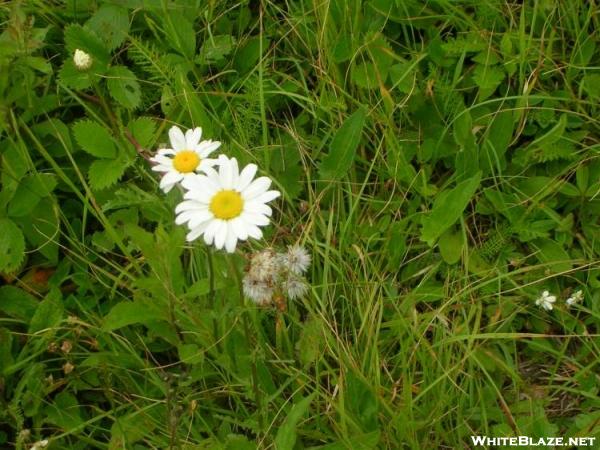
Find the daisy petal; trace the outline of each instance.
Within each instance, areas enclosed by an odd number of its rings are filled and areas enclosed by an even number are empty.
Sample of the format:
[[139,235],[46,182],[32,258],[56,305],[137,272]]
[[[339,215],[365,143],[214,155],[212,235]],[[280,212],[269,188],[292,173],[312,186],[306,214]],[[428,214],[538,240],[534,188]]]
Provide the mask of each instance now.
[[267,177],[259,177],[250,184],[242,193],[244,200],[250,200],[260,195],[267,191],[271,184],[271,180]]
[[237,242],[237,233],[234,232],[233,227],[232,221],[228,221],[227,224],[227,233],[225,245],[226,251],[229,253],[233,253],[235,250]]
[[186,150],[186,140],[184,135],[181,129],[176,126],[170,128],[168,134],[170,139],[171,145],[175,151]]
[[160,182],[160,187],[163,188],[168,185],[174,184],[178,182],[183,179],[183,176],[178,172],[176,172],[172,171],[174,172],[169,172],[165,174],[162,178]]
[[219,227],[219,220],[214,220],[210,222],[209,223],[204,233],[204,240],[207,245],[211,245],[214,239],[215,234]]
[[220,147],[221,143],[222,142],[216,141],[203,141],[195,147],[196,151],[202,156],[200,157],[208,157],[215,150]]
[[202,234],[206,231],[206,229],[209,224],[207,221],[206,223],[202,224],[197,227],[193,228],[187,235],[186,237],[187,241],[192,241],[196,239]]
[[238,239],[243,241],[247,239],[248,237],[248,233],[245,226],[244,221],[239,217],[232,219],[230,222],[232,229],[235,233],[237,235]]
[[238,181],[236,188],[239,192],[243,191],[249,186],[253,179],[257,171],[257,166],[254,164],[247,164],[241,172],[239,176]]
[[265,226],[269,224],[269,219],[266,217],[260,214],[256,214],[244,211],[242,215],[242,218],[248,223],[260,226]]
[[247,223],[246,227],[248,234],[248,236],[253,238],[256,239],[261,239],[262,237],[262,231],[255,225]]
[[282,194],[278,191],[272,190],[264,193],[254,198],[253,201],[261,203],[267,203],[280,196]]
[[228,230],[226,221],[221,220],[217,222],[218,224],[218,228],[215,234],[214,241],[215,247],[218,249],[222,249],[224,245],[225,241],[227,237],[227,230]]
[[267,205],[263,203],[257,202],[255,199],[250,201],[246,202],[244,206],[244,210],[251,213],[262,214],[268,217],[272,216],[272,208]]
[[195,127],[197,128],[187,130],[185,134],[186,146],[187,149],[195,149],[198,144],[200,141],[202,133],[202,129],[199,127]]

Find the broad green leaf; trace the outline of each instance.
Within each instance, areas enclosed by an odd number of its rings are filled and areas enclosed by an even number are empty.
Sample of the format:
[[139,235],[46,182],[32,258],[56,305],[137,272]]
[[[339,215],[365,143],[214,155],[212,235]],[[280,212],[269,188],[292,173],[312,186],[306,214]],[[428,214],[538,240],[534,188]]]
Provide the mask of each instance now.
[[57,183],[56,176],[49,174],[33,174],[23,179],[20,183],[8,207],[8,214],[12,217],[21,217],[29,214],[34,210],[41,199],[49,195],[54,189]]
[[78,49],[87,53],[91,56],[93,61],[89,71],[91,73],[105,73],[109,59],[109,52],[100,38],[92,31],[89,28],[74,24],[66,26],[64,33],[65,44],[69,53],[66,57],[71,60],[76,49]]
[[142,439],[153,431],[156,427],[156,423],[151,416],[143,412],[135,412],[126,416],[118,417],[111,427],[111,436],[109,448],[114,449],[137,448],[129,446]]
[[114,306],[104,318],[103,330],[110,331],[121,328],[128,325],[137,324],[142,324],[148,321],[159,320],[164,320],[166,315],[158,308],[152,308],[149,304],[138,301],[131,302],[124,301]]
[[456,264],[460,259],[464,245],[463,234],[459,231],[453,231],[450,228],[440,236],[439,242],[440,252],[445,262],[449,264]]
[[275,439],[275,448],[278,450],[293,450],[295,444],[297,439],[297,427],[299,422],[308,410],[311,403],[316,394],[314,393],[304,398],[294,405],[283,423],[278,430]]
[[118,154],[114,143],[108,131],[99,124],[90,120],[82,120],[75,123],[73,127],[73,133],[76,140],[80,147],[91,155],[101,158],[113,158]]
[[479,96],[478,98],[480,102],[486,99],[494,93],[497,88],[506,76],[505,72],[500,68],[496,66],[483,65],[479,65],[474,69],[473,79],[479,88]]
[[81,408],[77,399],[74,395],[67,391],[62,391],[55,397],[53,402],[46,408],[46,419],[51,423],[66,431],[72,430],[82,425],[83,421],[81,412]]
[[199,55],[196,60],[200,63],[206,62],[210,63],[223,60],[228,55],[231,53],[236,44],[236,40],[235,37],[228,35],[215,35],[217,36],[212,36],[205,40],[200,49]]
[[10,273],[18,269],[25,257],[25,243],[23,234],[20,228],[11,220],[7,218],[0,218],[0,272],[5,272]]
[[38,301],[30,294],[21,289],[11,285],[0,286],[0,311],[11,317],[22,320],[25,322],[29,322],[38,306]]
[[29,325],[29,333],[35,333],[42,330],[51,329],[58,327],[63,317],[63,306],[61,293],[54,287],[38,305]]
[[352,165],[360,141],[361,135],[366,119],[366,110],[361,108],[348,117],[336,133],[332,140],[329,153],[322,160],[320,166],[320,175],[323,180],[328,181],[339,180],[346,174]]
[[103,41],[107,48],[111,50],[116,48],[123,43],[126,38],[129,31],[129,18],[126,9],[113,5],[102,5],[96,12],[86,23],[86,27],[93,31]]
[[481,172],[478,172],[475,176],[460,183],[455,187],[438,195],[434,202],[433,208],[423,220],[423,227],[421,233],[421,240],[425,241],[432,247],[436,240],[440,236],[461,217],[463,212],[475,193],[479,185],[481,178]]
[[348,372],[346,378],[346,385],[344,395],[344,403],[348,412],[352,414],[360,425],[364,432],[370,432],[375,431],[378,427],[378,401],[370,386],[361,378],[352,372]]
[[201,363],[204,358],[204,354],[197,345],[192,343],[193,344],[180,344],[178,347],[178,352],[180,360],[184,363],[189,365]]
[[107,74],[107,85],[110,93],[113,98],[124,107],[130,109],[135,109],[140,105],[141,99],[141,90],[138,82],[134,74],[130,70],[123,66],[115,66],[110,68]]
[[[352,81],[358,86],[362,88],[369,89],[375,89],[380,85],[379,79],[382,78],[378,71],[377,67],[374,63],[370,62],[360,62],[354,66],[352,70],[351,77]],[[381,79],[382,84],[385,79]]]
[[562,247],[562,246],[553,240],[549,239],[538,239],[532,242],[533,245],[538,251],[536,255],[539,261],[547,266],[554,273],[564,272],[572,269],[573,264],[569,255]]
[[179,11],[170,10],[168,14],[164,15],[164,29],[169,45],[181,54],[191,60],[195,54],[196,42],[196,34],[192,22]]
[[154,135],[156,129],[156,125],[155,121],[148,117],[139,117],[131,121],[130,121],[127,127],[128,129],[136,140],[143,148],[147,148],[153,143]]
[[563,135],[565,131],[567,123],[567,114],[562,114],[557,123],[554,127],[545,134],[535,139],[527,148],[530,149],[536,147],[542,147],[552,144],[556,143]]
[[101,190],[113,186],[123,175],[128,165],[120,158],[115,159],[107,159],[97,160],[92,163],[89,168],[88,177],[90,185],[94,190]]
[[47,198],[40,201],[37,205],[31,212],[31,216],[27,216],[20,220],[21,227],[27,241],[43,255],[44,255],[51,264],[58,264],[59,236],[59,208],[57,202],[53,199]]

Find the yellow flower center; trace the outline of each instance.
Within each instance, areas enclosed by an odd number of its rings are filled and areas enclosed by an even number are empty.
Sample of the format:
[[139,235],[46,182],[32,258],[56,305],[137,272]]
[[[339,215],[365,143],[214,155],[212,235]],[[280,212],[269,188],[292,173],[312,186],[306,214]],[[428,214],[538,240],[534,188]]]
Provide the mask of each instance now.
[[187,150],[183,150],[176,154],[173,160],[173,165],[176,170],[181,173],[189,173],[195,171],[200,163],[200,158],[195,151]]
[[222,190],[215,194],[212,199],[209,206],[210,211],[219,219],[227,220],[232,219],[240,215],[242,211],[244,202],[241,196],[237,191],[231,190]]

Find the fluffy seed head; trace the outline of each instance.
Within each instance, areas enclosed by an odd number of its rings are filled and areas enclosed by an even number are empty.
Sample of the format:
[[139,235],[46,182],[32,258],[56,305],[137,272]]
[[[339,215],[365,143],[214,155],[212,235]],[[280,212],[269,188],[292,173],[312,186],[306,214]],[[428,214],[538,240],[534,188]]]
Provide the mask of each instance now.
[[311,257],[307,250],[303,247],[297,244],[288,247],[288,251],[282,256],[282,261],[286,268],[291,272],[299,275],[304,273],[308,268],[311,262]]
[[255,303],[259,305],[265,305],[271,303],[273,296],[274,292],[272,288],[265,282],[254,279],[247,275],[242,279],[243,290],[244,294],[251,300]]

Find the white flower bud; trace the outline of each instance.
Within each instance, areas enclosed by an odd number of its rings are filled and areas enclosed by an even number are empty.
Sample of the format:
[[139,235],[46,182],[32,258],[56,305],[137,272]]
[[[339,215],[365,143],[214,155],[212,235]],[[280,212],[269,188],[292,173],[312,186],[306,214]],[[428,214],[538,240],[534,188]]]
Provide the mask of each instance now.
[[79,49],[76,49],[73,56],[73,61],[77,69],[81,71],[87,71],[91,66],[93,61],[91,56],[87,53]]

